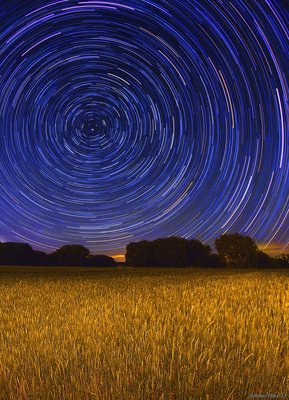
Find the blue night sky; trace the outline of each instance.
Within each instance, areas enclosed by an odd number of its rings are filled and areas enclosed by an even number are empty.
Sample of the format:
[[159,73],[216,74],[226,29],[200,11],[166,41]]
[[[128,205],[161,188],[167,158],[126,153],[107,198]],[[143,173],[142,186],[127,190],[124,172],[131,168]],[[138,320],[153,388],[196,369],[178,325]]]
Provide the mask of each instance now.
[[237,232],[251,236],[266,249],[288,252],[289,228],[288,206],[289,202],[288,21],[288,2],[277,0],[239,0],[235,1],[207,0],[38,1],[34,0],[0,0],[0,241],[21,241],[49,252],[67,243],[81,243],[93,252],[114,255],[123,254],[127,242],[173,235],[198,239],[211,245],[218,235],[228,232]]

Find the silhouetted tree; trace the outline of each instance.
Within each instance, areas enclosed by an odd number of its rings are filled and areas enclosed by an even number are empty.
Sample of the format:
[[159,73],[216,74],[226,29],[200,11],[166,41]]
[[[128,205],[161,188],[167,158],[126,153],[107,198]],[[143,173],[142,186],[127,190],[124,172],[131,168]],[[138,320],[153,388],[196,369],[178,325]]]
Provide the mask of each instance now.
[[188,266],[187,253],[187,242],[185,239],[177,237],[171,237],[167,238],[163,238],[157,239],[152,242],[154,258],[153,256],[153,265],[160,267],[184,267]]
[[88,257],[88,266],[95,267],[114,267],[117,265],[114,259],[111,257],[104,255],[94,255]]
[[257,265],[258,254],[257,251],[258,249],[256,244],[253,239],[248,236],[244,236],[240,234],[225,234],[215,240],[215,244],[219,254],[219,256],[223,258],[228,266],[237,267],[252,267]]
[[199,240],[194,239],[192,240],[188,240],[186,241],[187,245],[187,252],[186,256],[187,260],[186,262],[186,266],[197,267],[210,267],[211,261],[210,254],[211,256],[211,250],[210,246],[202,244]]
[[78,245],[74,244],[72,245],[65,245],[60,248],[53,253],[52,252],[52,257],[55,257],[56,263],[59,266],[85,266],[87,263],[87,256],[88,258],[90,252],[87,248],[82,245]]
[[256,262],[255,266],[259,268],[269,268],[276,267],[276,263],[274,259],[264,252],[260,251],[262,250],[257,250],[256,258]]
[[39,251],[33,251],[33,252],[30,265],[37,266],[48,266],[50,265],[50,261],[49,254],[48,256],[45,252]]
[[29,244],[21,243],[9,242],[4,243],[0,243],[0,265],[12,265],[27,266],[32,264],[33,258],[33,253],[34,253],[32,248]]
[[127,246],[126,261],[128,265],[140,267],[149,267],[153,266],[158,267],[210,267],[211,262],[216,262],[216,258],[211,258],[211,250],[209,246],[203,244],[197,240],[188,240],[178,237],[169,237],[167,238],[160,238],[153,241],[144,241],[129,243]]
[[220,268],[225,267],[225,260],[223,258],[216,254],[210,254],[209,259],[209,267],[212,268]]
[[141,267],[149,267],[153,266],[154,257],[153,248],[152,242],[143,240],[145,241],[133,242],[129,243],[126,248],[126,264],[130,266]]

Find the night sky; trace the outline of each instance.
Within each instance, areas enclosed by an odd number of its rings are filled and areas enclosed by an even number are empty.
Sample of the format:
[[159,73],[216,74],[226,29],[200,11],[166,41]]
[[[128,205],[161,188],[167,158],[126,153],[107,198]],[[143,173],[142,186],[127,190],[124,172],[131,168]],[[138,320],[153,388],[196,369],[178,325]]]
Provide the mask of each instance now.
[[114,255],[123,254],[127,242],[174,235],[198,239],[211,245],[218,235],[228,232],[237,232],[251,236],[266,249],[275,248],[288,253],[289,227],[289,207],[288,18],[289,2],[279,0],[239,0],[233,1],[211,0],[188,0],[58,1],[0,0],[0,7],[0,241],[17,241],[30,243],[34,248],[49,251],[68,243],[81,243],[93,252]]

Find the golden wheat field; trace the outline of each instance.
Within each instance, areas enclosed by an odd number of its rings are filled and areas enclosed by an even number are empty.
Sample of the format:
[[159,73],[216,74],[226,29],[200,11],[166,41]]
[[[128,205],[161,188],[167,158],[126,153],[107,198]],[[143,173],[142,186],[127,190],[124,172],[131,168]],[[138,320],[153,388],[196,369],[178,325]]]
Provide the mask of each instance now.
[[0,275],[0,400],[80,400],[85,399],[108,400],[192,400],[239,400],[253,398],[289,398],[288,379],[289,364],[288,359],[289,325],[288,316],[288,283],[289,271],[235,271],[166,269],[148,270],[126,269],[108,270],[72,268],[39,268],[1,267]]

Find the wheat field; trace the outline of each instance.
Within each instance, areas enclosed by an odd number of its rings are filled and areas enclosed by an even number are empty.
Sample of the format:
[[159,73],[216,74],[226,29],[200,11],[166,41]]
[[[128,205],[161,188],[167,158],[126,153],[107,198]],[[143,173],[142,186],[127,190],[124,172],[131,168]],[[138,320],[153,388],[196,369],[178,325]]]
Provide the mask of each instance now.
[[247,271],[163,269],[124,269],[110,270],[71,268],[40,268],[0,267],[0,400],[80,400],[85,399],[108,400],[239,400],[253,398],[289,398],[288,379],[289,364],[288,359],[289,326],[288,319],[288,283],[289,271]]

